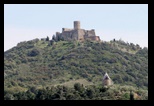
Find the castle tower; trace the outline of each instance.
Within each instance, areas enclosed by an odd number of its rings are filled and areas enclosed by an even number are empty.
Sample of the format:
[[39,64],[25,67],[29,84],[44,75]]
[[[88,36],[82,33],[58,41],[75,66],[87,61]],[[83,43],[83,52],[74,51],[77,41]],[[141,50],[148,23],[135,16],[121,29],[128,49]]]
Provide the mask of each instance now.
[[103,78],[103,82],[102,80],[104,86],[108,86],[113,84],[112,83],[110,78],[106,72]]
[[80,29],[80,21],[74,21],[74,29],[76,30]]

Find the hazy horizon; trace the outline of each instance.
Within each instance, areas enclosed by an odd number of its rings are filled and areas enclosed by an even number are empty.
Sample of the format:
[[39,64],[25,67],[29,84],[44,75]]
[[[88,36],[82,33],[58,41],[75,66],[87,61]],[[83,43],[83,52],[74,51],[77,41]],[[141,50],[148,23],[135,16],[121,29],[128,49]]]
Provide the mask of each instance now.
[[91,29],[95,29],[96,36],[100,36],[101,40],[105,41],[109,41],[114,39],[118,40],[121,39],[129,43],[139,44],[142,48],[144,47],[148,47],[148,4],[5,4],[4,7],[4,51],[5,51],[17,45],[19,42],[31,40],[37,38],[46,38],[48,35],[51,40],[53,34],[57,32],[61,32],[63,28],[73,28],[73,21],[80,21],[82,29],[90,30]]

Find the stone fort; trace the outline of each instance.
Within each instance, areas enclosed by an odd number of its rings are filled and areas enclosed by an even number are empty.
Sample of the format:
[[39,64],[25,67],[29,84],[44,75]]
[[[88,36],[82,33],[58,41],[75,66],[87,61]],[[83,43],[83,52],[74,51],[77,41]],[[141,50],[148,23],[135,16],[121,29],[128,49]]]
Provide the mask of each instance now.
[[81,29],[80,26],[80,21],[74,21],[74,29],[62,28],[62,33],[58,32],[56,32],[56,39],[71,40],[78,40],[83,41],[88,39],[91,40],[96,41],[100,41],[100,40],[99,36],[96,36],[95,34],[95,30],[93,29],[89,30]]

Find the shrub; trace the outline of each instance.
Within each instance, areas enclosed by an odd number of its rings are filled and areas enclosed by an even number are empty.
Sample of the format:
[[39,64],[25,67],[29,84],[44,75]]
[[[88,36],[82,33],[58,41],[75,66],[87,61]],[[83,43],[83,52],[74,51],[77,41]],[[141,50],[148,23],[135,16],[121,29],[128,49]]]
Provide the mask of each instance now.
[[40,51],[36,49],[31,50],[29,53],[28,51],[28,56],[33,56],[31,57],[36,56],[40,54]]

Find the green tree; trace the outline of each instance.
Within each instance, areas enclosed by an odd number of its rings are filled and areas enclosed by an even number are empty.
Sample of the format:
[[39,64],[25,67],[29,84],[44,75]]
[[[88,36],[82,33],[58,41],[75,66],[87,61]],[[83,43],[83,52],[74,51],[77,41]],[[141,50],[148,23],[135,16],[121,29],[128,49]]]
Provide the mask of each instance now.
[[33,56],[31,57],[36,56],[40,54],[40,51],[37,49],[34,49],[28,52],[28,56]]
[[54,34],[52,37],[53,42],[54,41],[56,41],[56,38]]
[[133,91],[130,91],[130,100],[134,100],[134,98]]
[[95,94],[94,89],[90,88],[89,87],[86,91],[87,96],[91,99],[93,98]]
[[49,41],[49,37],[47,35],[46,41]]
[[7,93],[4,97],[4,100],[14,100],[14,98],[12,94]]
[[74,89],[77,91],[82,92],[83,88],[81,84],[79,83],[75,83],[74,85]]

